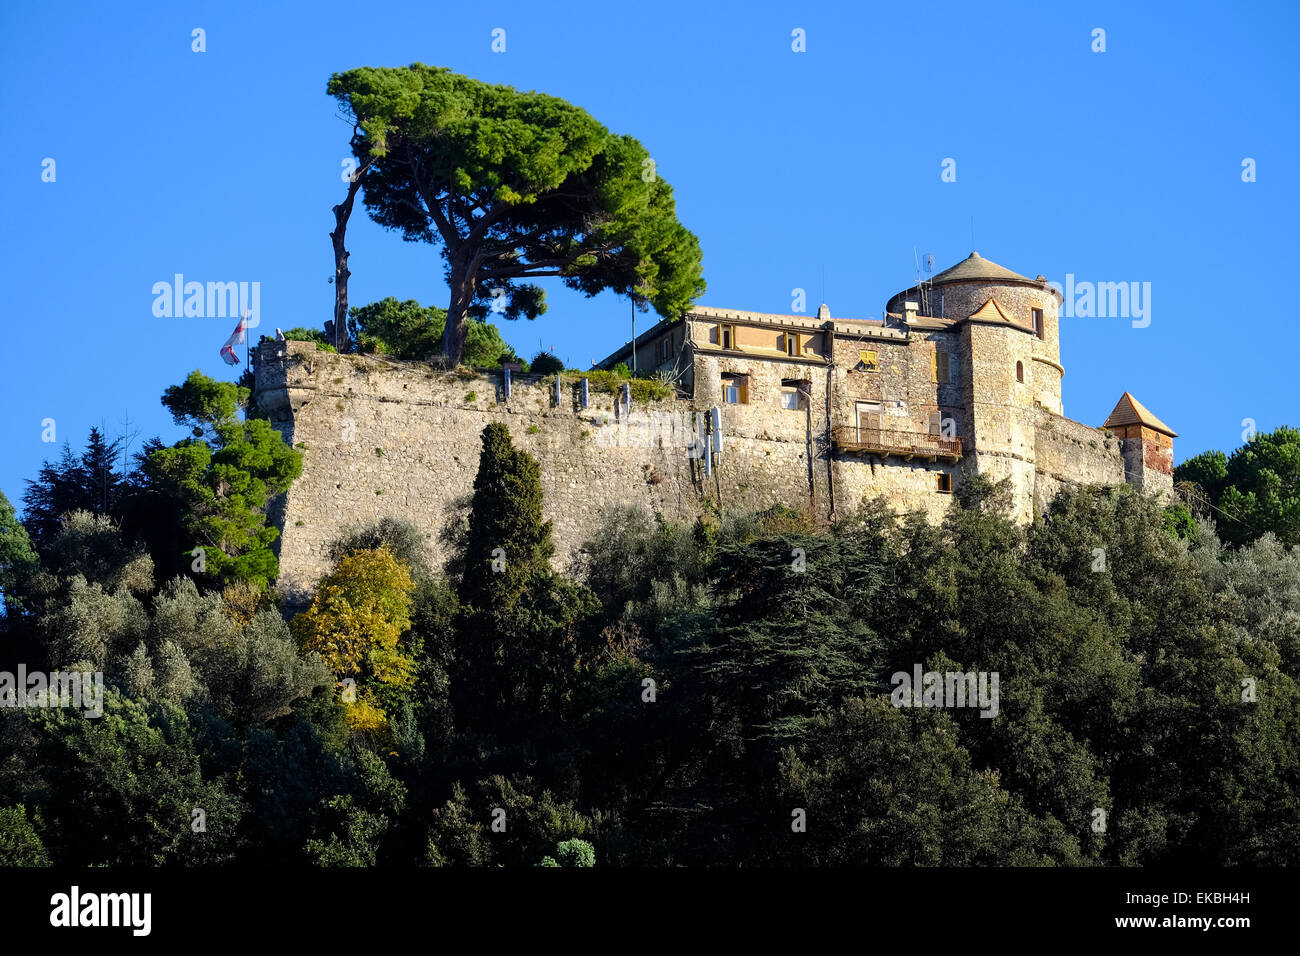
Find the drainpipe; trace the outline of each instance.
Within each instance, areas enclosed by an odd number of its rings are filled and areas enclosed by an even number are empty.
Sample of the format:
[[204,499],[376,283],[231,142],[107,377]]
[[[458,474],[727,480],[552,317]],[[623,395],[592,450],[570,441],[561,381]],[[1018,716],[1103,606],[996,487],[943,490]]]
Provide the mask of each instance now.
[[826,371],[826,419],[825,450],[827,463],[829,503],[828,522],[835,521],[836,506],[835,501],[832,440],[833,436],[834,378],[835,363],[834,354],[835,342],[833,321],[828,319],[824,325],[828,347]]

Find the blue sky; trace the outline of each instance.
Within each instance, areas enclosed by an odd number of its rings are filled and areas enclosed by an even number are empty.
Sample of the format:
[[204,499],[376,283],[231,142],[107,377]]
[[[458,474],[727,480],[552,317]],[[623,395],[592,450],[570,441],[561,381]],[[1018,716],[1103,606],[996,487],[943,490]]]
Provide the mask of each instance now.
[[[198,281],[260,281],[262,328],[322,325],[332,311],[331,206],[340,200],[349,131],[324,91],[330,73],[361,65],[439,64],[484,80],[560,95],[645,144],[676,193],[680,219],[701,238],[708,289],[702,304],[788,313],[794,287],[842,317],[878,317],[887,297],[915,280],[914,255],[932,254],[942,270],[974,250],[1028,276],[1151,283],[1151,325],[1137,329],[1125,318],[1062,320],[1065,414],[1098,426],[1126,388],[1178,432],[1178,460],[1209,447],[1236,448],[1247,417],[1262,430],[1297,421],[1292,305],[1283,297],[1300,256],[1294,218],[1300,210],[1299,4],[966,3],[502,4],[8,3],[0,13],[0,106],[10,125],[0,144],[7,227],[0,235],[7,275],[0,486],[15,503],[53,445],[41,443],[44,418],[79,449],[91,424],[116,432],[127,415],[141,437],[180,438],[158,398],[192,369],[233,379],[217,354],[235,321],[154,317],[152,286],[179,273]],[[506,340],[528,357],[544,346],[582,368],[628,339],[629,306],[610,294],[588,300],[546,279],[550,311],[535,322],[502,323]],[[409,244],[369,221],[359,207],[349,230],[354,305],[391,295],[446,306],[441,260],[433,247]],[[191,52],[193,28],[206,30],[206,53]],[[940,181],[945,158],[956,160],[957,182]],[[806,31],[806,53],[791,52],[794,29]],[[1255,160],[1257,182],[1242,182],[1243,159]],[[506,30],[506,52],[492,53],[492,32]],[[1106,52],[1092,52],[1094,28],[1105,29]],[[41,181],[45,158],[55,159],[55,182]]]

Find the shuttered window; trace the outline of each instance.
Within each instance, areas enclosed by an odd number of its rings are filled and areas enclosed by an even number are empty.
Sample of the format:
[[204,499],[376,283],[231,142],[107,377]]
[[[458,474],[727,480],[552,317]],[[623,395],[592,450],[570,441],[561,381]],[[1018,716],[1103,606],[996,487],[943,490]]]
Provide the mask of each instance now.
[[748,376],[727,374],[722,377],[722,390],[724,402],[728,404],[749,404]]
[[950,354],[946,352],[936,350],[932,355],[932,379],[935,383],[946,384],[950,382]]

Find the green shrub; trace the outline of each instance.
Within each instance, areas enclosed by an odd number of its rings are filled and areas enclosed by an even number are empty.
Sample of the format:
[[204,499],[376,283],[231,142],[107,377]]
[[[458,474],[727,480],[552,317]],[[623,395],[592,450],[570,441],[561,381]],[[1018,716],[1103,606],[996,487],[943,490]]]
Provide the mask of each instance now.
[[626,374],[620,375],[617,368],[613,370],[592,370],[578,374],[571,373],[572,378],[587,378],[593,391],[618,395],[624,382],[630,383],[633,402],[646,402],[671,398],[675,393],[674,387],[668,383],[652,379],[631,378]]
[[553,374],[564,371],[564,363],[552,353],[541,350],[532,360],[530,364],[532,373],[542,375]]
[[24,806],[20,804],[15,806],[0,809],[0,866],[50,866],[50,860],[42,841],[29,820]]
[[593,845],[583,839],[571,839],[557,844],[556,858],[559,866],[564,867],[595,867],[595,853]]
[[296,327],[283,332],[284,338],[288,341],[309,341],[315,343],[318,351],[324,351],[337,354],[337,348],[327,340],[323,331],[316,329],[310,329],[303,327]]

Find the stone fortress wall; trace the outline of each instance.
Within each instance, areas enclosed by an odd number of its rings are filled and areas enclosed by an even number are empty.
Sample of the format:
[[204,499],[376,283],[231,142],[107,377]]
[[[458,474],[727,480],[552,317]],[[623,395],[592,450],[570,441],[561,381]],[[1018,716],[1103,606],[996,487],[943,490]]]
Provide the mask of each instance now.
[[[339,536],[385,517],[410,518],[426,535],[435,561],[449,557],[440,532],[467,509],[481,449],[481,431],[489,422],[505,422],[516,445],[539,460],[546,516],[552,521],[559,566],[574,559],[614,506],[632,506],[671,520],[691,521],[708,509],[759,511],[780,503],[823,520],[847,514],[863,500],[884,494],[896,512],[920,510],[937,520],[952,498],[935,490],[935,472],[960,470],[961,464],[834,454],[826,437],[844,400],[850,357],[831,367],[820,361],[769,362],[749,379],[753,402],[721,406],[723,452],[709,475],[697,452],[696,415],[720,403],[713,387],[730,358],[697,354],[695,398],[633,403],[629,412],[616,395],[590,390],[588,408],[581,407],[578,376],[565,376],[556,402],[555,377],[516,376],[507,399],[502,372],[439,371],[423,363],[322,352],[309,342],[263,342],[256,362],[256,403],[304,457],[303,473],[275,508],[272,518],[281,531],[279,590],[289,604],[302,604],[330,565],[328,548]],[[1065,481],[1123,484],[1126,472],[1119,441],[1041,407],[1027,413],[1017,476],[1021,517],[1031,517]],[[804,381],[820,399],[799,410],[774,407],[771,392],[791,380]],[[920,376],[917,353],[898,353],[895,369],[870,386],[907,392],[907,378]],[[959,405],[960,377],[955,385],[930,386],[934,407]],[[912,418],[928,413],[923,402],[907,411]]]

